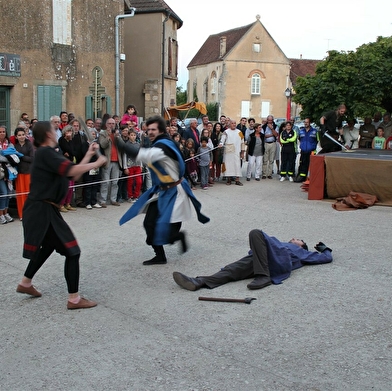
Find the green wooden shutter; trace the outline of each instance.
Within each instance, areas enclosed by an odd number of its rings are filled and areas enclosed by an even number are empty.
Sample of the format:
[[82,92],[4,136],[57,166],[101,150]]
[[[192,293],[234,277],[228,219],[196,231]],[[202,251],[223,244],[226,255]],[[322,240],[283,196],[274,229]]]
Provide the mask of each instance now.
[[51,116],[55,115],[59,115],[62,110],[62,86],[55,86],[37,85],[37,108],[38,120],[43,121],[47,121]]

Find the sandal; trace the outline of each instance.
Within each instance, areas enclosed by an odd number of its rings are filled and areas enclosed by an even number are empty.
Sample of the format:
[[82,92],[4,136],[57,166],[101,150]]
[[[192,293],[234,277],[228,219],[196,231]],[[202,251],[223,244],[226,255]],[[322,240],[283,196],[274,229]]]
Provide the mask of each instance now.
[[231,185],[231,180],[228,179],[226,183],[226,185]]
[[239,181],[235,181],[235,184],[239,186],[243,186],[243,184]]

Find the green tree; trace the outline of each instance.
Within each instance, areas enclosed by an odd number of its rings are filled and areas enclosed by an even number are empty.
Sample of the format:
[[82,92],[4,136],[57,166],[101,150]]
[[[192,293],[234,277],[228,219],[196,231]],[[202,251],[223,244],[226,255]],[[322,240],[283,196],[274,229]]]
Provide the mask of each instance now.
[[308,75],[297,79],[293,101],[302,105],[301,117],[310,116],[316,123],[325,111],[335,109],[340,103],[345,103],[348,110],[347,117],[371,116],[377,111],[392,111],[392,37],[378,37],[376,42],[362,45],[355,51],[346,52],[330,51],[328,57],[317,65],[315,77]]
[[177,86],[176,89],[176,103],[177,105],[181,105],[187,103],[187,90],[183,91],[183,87],[181,86]]

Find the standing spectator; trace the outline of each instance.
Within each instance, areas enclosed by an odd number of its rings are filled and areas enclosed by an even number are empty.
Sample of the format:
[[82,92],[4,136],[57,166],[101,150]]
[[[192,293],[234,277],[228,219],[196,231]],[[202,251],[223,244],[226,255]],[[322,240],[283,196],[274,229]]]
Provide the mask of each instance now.
[[245,142],[248,143],[250,134],[254,132],[255,119],[253,118],[249,118],[248,121],[248,126],[245,132]]
[[246,117],[242,117],[236,127],[238,129],[243,133],[244,138],[245,140],[245,136],[247,128],[246,124],[247,120]]
[[249,138],[248,149],[248,158],[247,177],[247,181],[250,181],[253,169],[255,169],[254,175],[255,181],[260,181],[261,168],[262,160],[264,152],[264,134],[261,133],[261,124],[257,123],[254,126],[254,132],[250,134]]
[[204,190],[208,190],[209,174],[210,167],[212,166],[212,154],[211,149],[208,145],[208,137],[202,136],[201,139],[201,145],[197,152],[198,157],[197,157],[199,165],[201,178],[200,177],[201,187]]
[[372,124],[377,129],[380,125],[382,121],[382,116],[381,112],[376,112],[374,115],[373,119]]
[[[94,208],[98,209],[102,207],[98,202],[98,194],[100,186],[98,182],[101,180],[100,171],[98,167],[94,167],[96,168],[91,169],[83,174],[83,183],[85,184],[84,191],[84,202],[87,210],[91,210]],[[95,129],[91,129],[90,132],[95,141],[92,142],[97,142],[99,138]],[[88,144],[84,144],[84,156],[88,151],[89,145],[92,143],[88,142]],[[96,153],[91,157],[90,162],[96,162],[97,158]]]
[[182,137],[184,130],[178,123],[178,121],[177,117],[171,117],[170,120],[170,126],[175,126],[177,130],[175,131],[181,135],[181,137]]
[[28,294],[35,297],[40,297],[41,293],[32,285],[32,279],[54,250],[65,256],[64,272],[68,290],[68,297],[67,308],[71,310],[94,307],[98,303],[79,297],[79,266],[80,250],[78,243],[69,227],[63,219],[58,210],[58,204],[64,197],[69,187],[68,178],[76,179],[80,175],[89,170],[100,166],[107,160],[101,156],[96,163],[87,163],[94,153],[94,146],[92,145],[85,157],[79,165],[75,165],[60,154],[55,149],[57,142],[56,133],[49,122],[38,122],[34,128],[34,142],[37,149],[31,175],[31,190],[24,208],[23,222],[24,238],[23,257],[30,260],[23,277],[16,290],[20,293]]
[[219,122],[220,122],[222,129],[221,128],[222,133],[227,127],[226,122],[226,117],[225,115],[221,115],[220,118]]
[[372,141],[376,134],[376,127],[372,124],[372,120],[371,117],[365,117],[364,120],[364,124],[360,126],[359,133],[360,137],[359,144],[359,148],[371,148]]
[[187,140],[190,138],[194,141],[194,148],[196,152],[200,146],[199,132],[197,128],[197,121],[198,120],[194,119],[190,121],[190,127],[184,131],[183,136],[184,139]]
[[348,149],[358,149],[359,131],[359,129],[355,127],[355,124],[356,120],[354,119],[350,119],[347,121],[347,125],[343,127],[343,138],[345,146]]
[[5,224],[14,220],[8,213],[9,199],[8,194],[9,196],[10,190],[8,184],[8,171],[6,165],[8,163],[8,159],[2,155],[2,152],[10,147],[13,147],[13,144],[9,142],[5,125],[0,125],[0,224]]
[[62,138],[62,132],[60,128],[60,126],[61,120],[59,116],[53,115],[55,116],[50,117],[50,121],[52,125],[53,126],[56,133],[57,141],[58,141],[61,136]]
[[202,118],[202,122],[197,127],[198,133],[199,131],[199,136],[201,136],[202,131],[207,128],[209,122],[209,118],[208,115],[203,115]]
[[387,112],[383,115],[383,119],[382,123],[378,126],[381,126],[384,130],[384,136],[386,139],[390,137],[392,134],[392,125],[391,114],[388,112]]
[[307,179],[310,161],[310,157],[312,152],[316,151],[317,146],[318,142],[318,134],[317,130],[310,125],[311,121],[309,117],[304,118],[304,127],[299,130],[299,134],[300,148],[301,151],[300,156],[300,160],[298,172],[297,182],[302,182]]
[[66,126],[68,125],[68,113],[65,111],[61,111],[59,117],[60,117],[60,121],[59,128],[61,130]]
[[224,175],[228,178],[227,179],[226,185],[231,185],[232,180],[231,177],[235,177],[235,184],[239,186],[243,186],[239,179],[240,176],[242,176],[241,169],[241,159],[243,159],[245,146],[244,141],[244,137],[241,131],[236,128],[236,120],[230,120],[230,128],[224,131],[220,142],[219,147],[224,147],[224,155],[223,159],[225,166],[225,171]]
[[280,141],[282,145],[282,151],[281,153],[282,157],[282,161],[280,174],[281,176],[280,180],[281,182],[285,180],[287,175],[290,182],[294,181],[293,177],[295,172],[295,163],[297,150],[296,146],[297,142],[297,132],[293,129],[293,125],[291,121],[287,121],[285,127],[280,135]]
[[20,157],[20,162],[18,165],[18,175],[15,181],[15,186],[17,195],[16,199],[17,203],[17,207],[19,219],[22,220],[23,210],[24,205],[27,199],[28,194],[30,190],[31,168],[31,164],[33,160],[34,154],[34,150],[33,145],[26,137],[25,129],[21,128],[16,128],[15,133],[16,142],[15,145],[15,149],[22,154],[24,155]]
[[[142,185],[142,173],[141,162],[137,160],[131,156],[129,156],[124,153],[126,157],[126,165],[125,172],[128,172],[129,177],[127,183],[127,191],[128,197],[132,202],[136,202],[140,196]],[[140,144],[136,138],[136,130],[130,130],[129,135],[129,140],[128,142],[140,148]]]
[[[67,159],[73,163],[77,162],[76,161],[75,154],[75,149],[73,139],[73,129],[71,125],[68,125],[62,129],[63,136],[58,140],[58,144],[63,154]],[[69,184],[69,188],[67,193],[63,200],[60,203],[60,212],[65,213],[69,211],[77,211],[71,205],[73,194],[74,181],[70,179]]]
[[186,160],[186,173],[185,178],[190,182],[191,188],[192,190],[196,190],[196,187],[198,179],[198,164],[195,156],[195,152],[194,149],[189,149],[188,153],[188,157]]
[[100,190],[101,198],[101,206],[105,208],[109,198],[110,198],[111,204],[115,206],[120,206],[116,199],[118,190],[118,181],[120,174],[120,169],[122,169],[122,163],[120,154],[114,141],[115,133],[120,134],[114,129],[115,125],[114,119],[110,118],[106,122],[106,129],[102,129],[99,135],[99,144],[108,160],[105,166],[103,166],[101,171],[102,181]]
[[380,125],[377,129],[377,136],[374,137],[372,143],[372,149],[375,149],[380,150],[385,149],[385,146],[386,140],[384,136],[384,130]]
[[266,179],[267,177],[272,180],[272,173],[274,161],[275,159],[277,146],[276,145],[279,135],[277,130],[277,126],[272,115],[267,116],[267,123],[262,126],[262,132],[264,136],[265,151],[263,156],[262,179]]
[[[121,170],[120,177],[118,181],[118,185],[117,202],[121,203],[129,199],[128,193],[128,189],[129,173],[127,166],[127,158],[126,154],[122,154],[123,164],[123,170]],[[129,142],[129,135],[130,131],[127,125],[121,125],[120,136],[125,143]]]
[[[75,163],[78,165],[83,158],[85,153],[88,149],[88,143],[87,136],[81,131],[79,122],[76,118],[69,122],[72,127],[73,131],[73,138],[72,138],[75,157]],[[77,207],[85,208],[86,206],[84,203],[84,196],[83,191],[84,193],[83,180],[83,176],[74,184],[76,185],[75,192],[75,203]]]
[[221,139],[222,133],[221,131],[222,127],[220,122],[218,122],[214,125],[211,137],[211,138],[213,145],[213,156],[212,173],[212,177],[213,177],[215,181],[219,181],[221,173],[221,167],[223,160],[223,149],[221,148],[217,148],[219,145]]

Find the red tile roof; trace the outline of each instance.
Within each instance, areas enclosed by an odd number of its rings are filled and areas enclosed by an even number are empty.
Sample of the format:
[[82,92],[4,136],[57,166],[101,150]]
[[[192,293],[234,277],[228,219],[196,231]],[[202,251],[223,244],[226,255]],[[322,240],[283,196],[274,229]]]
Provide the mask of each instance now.
[[253,22],[252,24],[218,33],[219,34],[210,35],[196,54],[188,65],[188,67],[203,65],[222,60],[220,56],[220,37],[226,37],[226,53],[228,53],[254,24]]
[[290,79],[294,87],[298,76],[303,77],[307,75],[311,75],[311,76],[315,75],[316,71],[317,64],[321,62],[322,60],[297,59],[296,59],[289,59],[290,61],[291,66],[290,73]]
[[[182,27],[183,22],[173,10],[162,0],[130,0],[131,6],[136,8],[135,14],[156,13],[165,13],[170,12],[170,16],[179,22],[178,28]],[[127,6],[126,9],[127,12]]]

